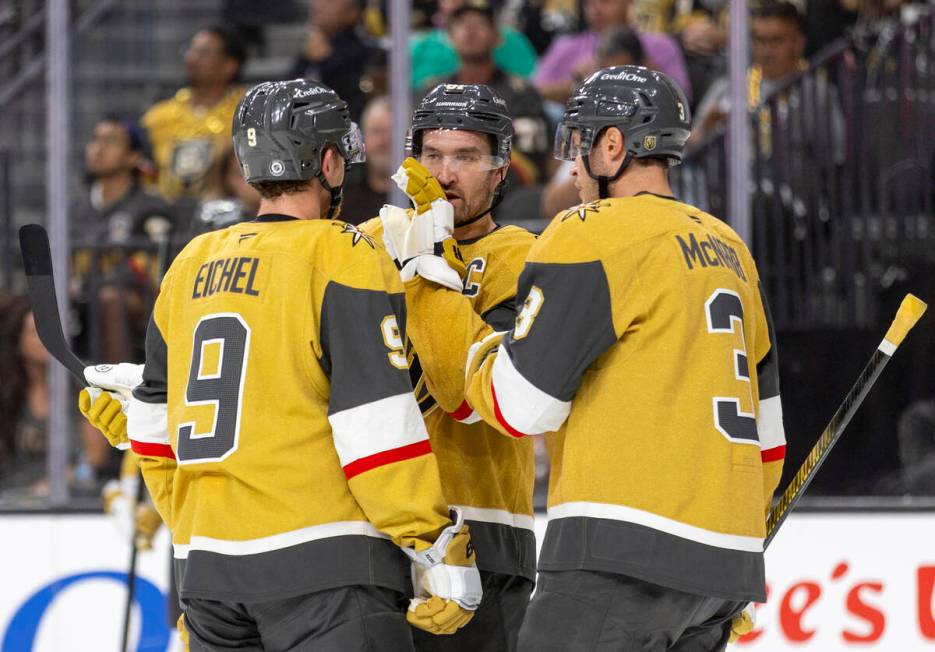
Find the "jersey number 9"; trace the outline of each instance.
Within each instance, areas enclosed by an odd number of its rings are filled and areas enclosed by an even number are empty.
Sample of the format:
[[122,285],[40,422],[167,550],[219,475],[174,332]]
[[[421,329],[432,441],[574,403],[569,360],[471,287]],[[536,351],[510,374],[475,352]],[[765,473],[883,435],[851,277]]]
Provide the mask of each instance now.
[[198,323],[194,332],[192,358],[185,398],[186,406],[214,406],[213,426],[206,432],[196,432],[196,422],[180,423],[178,430],[177,457],[179,464],[222,461],[237,449],[240,429],[242,400],[251,330],[240,315],[235,313],[219,313],[203,317]]

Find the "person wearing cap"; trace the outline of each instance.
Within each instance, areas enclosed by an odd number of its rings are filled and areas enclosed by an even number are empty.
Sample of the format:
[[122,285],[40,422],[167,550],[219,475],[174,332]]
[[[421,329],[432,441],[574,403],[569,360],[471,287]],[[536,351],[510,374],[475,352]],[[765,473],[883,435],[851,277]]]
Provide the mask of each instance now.
[[[83,324],[80,346],[84,352],[112,360],[133,359],[141,354],[135,343],[140,341],[145,330],[145,315],[158,283],[156,266],[155,245],[169,235],[175,219],[175,212],[162,198],[146,190],[140,182],[140,174],[146,164],[144,131],[134,122],[117,116],[106,116],[96,124],[85,147],[85,171],[90,184],[88,191],[77,203],[70,229],[70,240],[75,252],[73,258],[73,298],[77,303]],[[99,341],[90,342],[91,319],[98,319],[101,329]]]
[[[763,547],[767,513],[781,473],[785,448],[774,333],[753,258],[741,238],[723,221],[675,198],[667,178],[668,168],[681,162],[691,118],[685,94],[669,76],[637,65],[598,70],[569,98],[556,138],[556,157],[571,161],[582,203],[557,214],[529,251],[517,285],[518,313],[509,331],[484,337],[464,348],[466,401],[472,411],[512,441],[547,434],[551,459],[547,529],[539,557],[537,586],[520,633],[519,650],[644,650],[724,650],[730,638],[750,630],[749,603],[766,601]],[[410,311],[428,314],[453,300],[426,246],[407,264],[415,275],[407,284],[407,302],[412,305],[418,288],[421,306]],[[406,247],[418,224],[409,229],[388,229],[395,247]],[[438,319],[451,329],[449,312]]]
[[[426,35],[412,39],[410,49],[411,71],[411,87],[417,91],[430,83],[433,78],[448,76],[455,73],[459,66],[458,54],[451,40],[450,28],[453,16],[465,6],[495,15],[494,8],[489,0],[440,0],[438,4],[437,27]],[[507,24],[498,29],[493,55],[496,66],[508,74],[527,78],[533,73],[538,59],[535,49],[523,33]]]

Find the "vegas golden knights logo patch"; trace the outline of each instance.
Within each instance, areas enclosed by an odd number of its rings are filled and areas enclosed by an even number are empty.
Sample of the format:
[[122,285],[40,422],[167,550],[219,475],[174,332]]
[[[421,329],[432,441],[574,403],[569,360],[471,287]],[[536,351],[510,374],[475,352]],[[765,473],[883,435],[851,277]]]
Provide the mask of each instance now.
[[643,148],[647,151],[651,151],[655,149],[657,141],[656,136],[645,136],[643,140]]

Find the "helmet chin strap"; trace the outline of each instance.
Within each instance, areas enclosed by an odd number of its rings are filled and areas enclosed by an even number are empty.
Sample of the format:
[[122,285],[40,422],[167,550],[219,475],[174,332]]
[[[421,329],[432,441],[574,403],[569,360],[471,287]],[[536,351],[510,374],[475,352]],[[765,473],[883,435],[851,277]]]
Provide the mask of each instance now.
[[463,222],[456,224],[456,228],[467,226],[477,221],[490,213],[494,208],[500,204],[503,198],[503,193],[507,185],[506,176],[505,174],[503,178],[495,188],[493,199],[488,207],[467,220]]
[[325,177],[323,171],[318,171],[317,178],[322,186],[329,192],[330,198],[330,204],[327,212],[324,218],[330,220],[335,219],[339,216],[343,195],[343,184],[333,187],[328,182]]
[[582,160],[589,176],[598,182],[599,196],[600,199],[605,199],[609,197],[609,184],[619,178],[630,164],[634,157],[627,151],[624,159],[618,168],[615,174],[611,176],[603,175],[594,175],[592,172],[589,159],[589,154],[582,156]]

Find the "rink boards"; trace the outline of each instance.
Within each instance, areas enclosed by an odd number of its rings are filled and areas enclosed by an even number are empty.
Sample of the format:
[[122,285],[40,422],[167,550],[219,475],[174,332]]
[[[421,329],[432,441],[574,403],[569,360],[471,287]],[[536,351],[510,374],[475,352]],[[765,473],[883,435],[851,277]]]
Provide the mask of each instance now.
[[[935,649],[935,512],[800,514],[791,517],[767,554],[769,603],[759,607],[755,633],[733,649],[760,652],[795,649],[804,651],[869,650],[901,651]],[[0,562],[0,652],[59,651],[82,649],[114,650],[119,647],[125,596],[124,581],[130,550],[108,517],[98,514],[42,515],[2,515],[0,521],[4,553]],[[153,551],[140,554],[138,591],[132,629],[135,649],[161,652],[172,649],[164,616],[169,567],[168,535],[163,528]],[[540,538],[546,521],[536,520]]]

